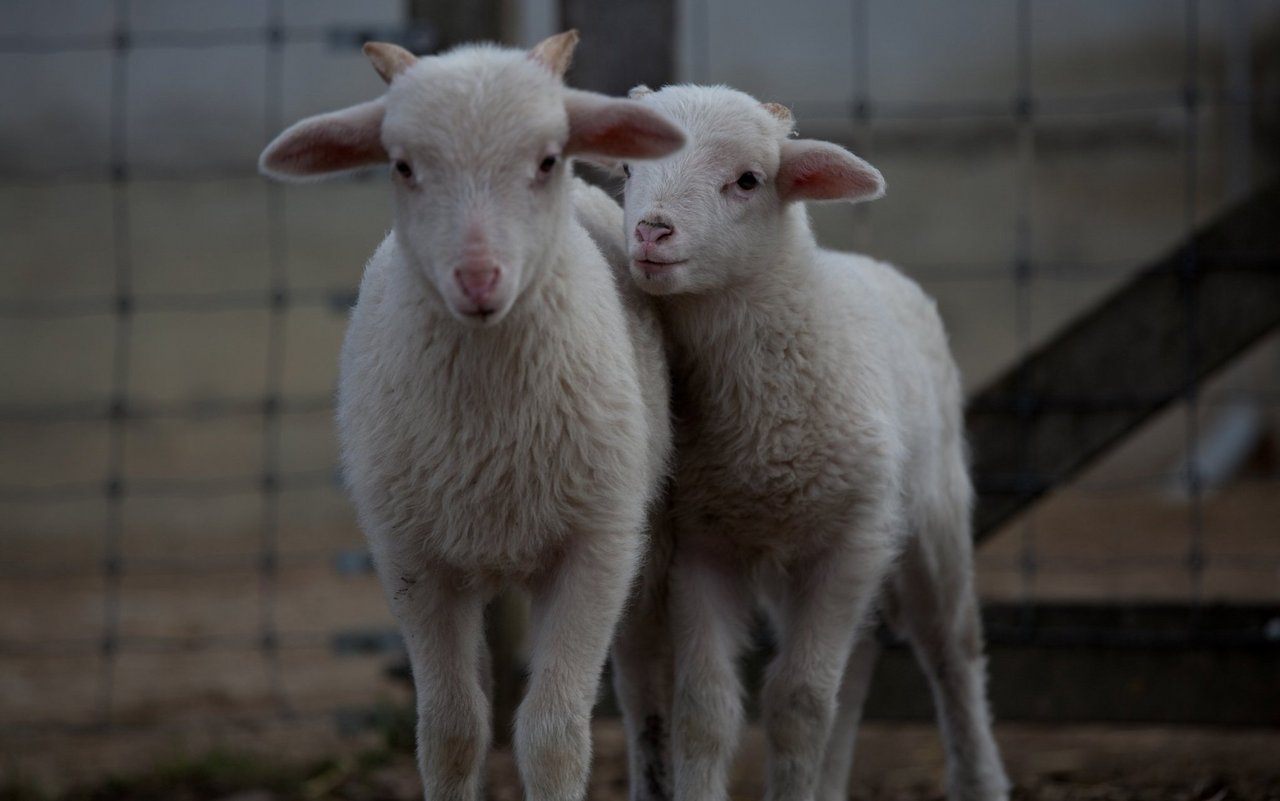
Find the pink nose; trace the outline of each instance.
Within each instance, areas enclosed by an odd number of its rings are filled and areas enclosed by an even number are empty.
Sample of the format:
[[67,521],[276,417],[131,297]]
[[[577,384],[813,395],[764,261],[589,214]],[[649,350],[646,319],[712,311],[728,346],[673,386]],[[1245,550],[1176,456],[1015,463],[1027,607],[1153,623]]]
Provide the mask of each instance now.
[[497,287],[500,276],[500,268],[492,263],[484,262],[476,264],[470,264],[455,270],[455,278],[464,295],[478,306],[483,305],[490,299]]
[[658,222],[651,222],[643,220],[637,224],[635,231],[635,235],[638,242],[654,244],[670,236],[674,233],[674,228],[666,223]]

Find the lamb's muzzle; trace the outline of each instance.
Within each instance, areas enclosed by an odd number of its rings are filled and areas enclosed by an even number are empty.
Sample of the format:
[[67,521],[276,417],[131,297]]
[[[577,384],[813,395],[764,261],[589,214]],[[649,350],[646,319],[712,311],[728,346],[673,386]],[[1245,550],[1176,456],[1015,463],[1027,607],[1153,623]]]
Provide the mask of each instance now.
[[661,221],[642,220],[636,225],[635,232],[636,240],[641,243],[656,244],[662,240],[674,234],[674,228],[671,224]]

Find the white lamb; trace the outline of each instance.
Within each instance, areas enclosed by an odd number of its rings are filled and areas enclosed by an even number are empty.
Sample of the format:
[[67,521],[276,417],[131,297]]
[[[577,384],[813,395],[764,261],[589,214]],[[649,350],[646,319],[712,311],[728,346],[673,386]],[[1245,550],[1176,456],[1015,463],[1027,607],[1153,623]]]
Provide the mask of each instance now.
[[962,388],[935,305],[916,285],[891,267],[862,256],[822,250],[815,242],[802,201],[870,200],[884,193],[883,178],[873,167],[832,143],[792,139],[791,112],[724,87],[679,86],[631,93],[684,127],[691,144],[673,158],[629,166],[624,206],[634,281],[659,299],[672,362],[677,464],[672,501],[675,553],[670,580],[675,659],[675,698],[672,726],[675,799],[694,801],[726,799],[726,776],[742,719],[736,665],[755,593],[760,595],[778,633],[778,653],[763,688],[763,720],[769,748],[767,800],[844,799],[858,720],[878,648],[867,621],[876,606],[907,635],[931,683],[948,752],[948,794],[951,799],[1005,799],[1008,787],[989,722],[980,621],[972,583],[970,517],[972,496],[963,437]]
[[639,304],[624,302],[615,276],[573,211],[598,222],[600,196],[572,179],[570,157],[649,158],[668,154],[684,144],[680,130],[643,104],[566,89],[561,80],[577,37],[569,31],[526,53],[479,45],[420,60],[392,44],[369,44],[364,48],[390,89],[376,101],[301,121],[280,135],[262,154],[261,170],[282,179],[299,179],[389,162],[394,191],[394,228],[368,263],[342,353],[337,417],[346,477],[386,595],[408,647],[417,693],[419,762],[427,798],[476,801],[482,794],[482,770],[490,740],[488,657],[481,629],[485,603],[503,586],[524,585],[532,597],[532,653],[527,694],[516,717],[515,752],[528,799],[575,801],[584,797],[590,754],[589,718],[606,654],[644,546],[646,516],[664,476],[670,447],[666,371],[658,322]]

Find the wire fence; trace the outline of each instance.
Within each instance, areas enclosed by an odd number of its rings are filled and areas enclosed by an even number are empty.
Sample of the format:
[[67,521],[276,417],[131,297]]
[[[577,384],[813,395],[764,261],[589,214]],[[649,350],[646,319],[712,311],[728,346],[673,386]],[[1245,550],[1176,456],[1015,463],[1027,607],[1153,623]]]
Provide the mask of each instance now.
[[[341,318],[355,297],[354,281],[308,286],[291,272],[289,190],[263,181],[259,190],[265,215],[265,288],[252,290],[140,291],[135,273],[138,230],[133,193],[140,183],[195,184],[253,176],[252,162],[170,165],[139,160],[130,146],[131,60],[147,50],[203,51],[250,46],[264,47],[261,142],[267,142],[286,125],[285,57],[291,47],[347,49],[367,38],[396,38],[428,50],[431,30],[423,25],[388,28],[287,23],[283,0],[266,0],[265,25],[197,30],[136,30],[129,0],[115,0],[110,34],[0,36],[0,57],[97,53],[110,59],[106,164],[98,166],[11,165],[0,174],[0,190],[16,194],[53,186],[106,185],[110,194],[110,250],[100,258],[112,279],[103,293],[59,296],[26,292],[0,298],[0,322],[9,331],[43,332],[81,320],[110,320],[105,392],[80,399],[3,399],[0,426],[37,441],[57,427],[106,431],[99,464],[40,481],[21,481],[22,465],[7,470],[0,493],[12,540],[34,541],[19,528],[49,511],[77,504],[101,504],[93,560],[82,557],[91,540],[84,530],[68,531],[76,558],[35,546],[0,562],[0,591],[37,619],[42,608],[22,593],[39,583],[91,579],[101,613],[95,634],[10,625],[0,637],[0,675],[20,676],[5,694],[22,692],[24,663],[59,661],[81,676],[96,661],[93,691],[74,694],[93,711],[48,717],[25,708],[0,717],[0,737],[35,732],[181,727],[191,723],[119,714],[120,661],[127,655],[225,653],[256,660],[265,678],[254,715],[281,720],[325,719],[338,711],[332,704],[297,702],[287,665],[291,653],[377,650],[388,642],[370,628],[379,618],[364,618],[354,631],[282,625],[283,572],[304,568],[355,574],[368,570],[352,526],[346,543],[282,548],[282,498],[305,492],[339,492],[335,467],[293,469],[283,456],[287,421],[332,410],[331,392],[296,392],[287,388],[290,356],[311,343],[290,341],[289,314],[301,311]],[[1040,252],[1035,243],[1038,150],[1052,119],[1093,120],[1101,128],[1117,113],[1179,118],[1182,221],[1174,240],[1191,236],[1206,217],[1202,131],[1205,116],[1234,117],[1254,103],[1246,72],[1217,92],[1204,89],[1199,2],[1183,2],[1181,87],[1171,91],[1123,91],[1080,97],[1046,95],[1035,84],[1034,0],[1016,1],[1011,29],[991,33],[1014,40],[1014,95],[1004,101],[880,100],[875,93],[872,64],[876,5],[870,0],[851,0],[850,15],[852,97],[790,104],[802,124],[843,126],[860,151],[873,161],[899,123],[926,126],[924,137],[936,142],[971,134],[927,129],[935,123],[998,124],[1004,133],[980,147],[1008,148],[1012,161],[1012,247],[1005,260],[901,260],[907,272],[931,287],[957,284],[976,296],[997,280],[1010,282],[1012,362],[1031,357],[1045,333],[1038,329],[1037,289],[1046,282],[1072,283],[1116,278],[1142,265],[1126,258],[1092,261]],[[1113,576],[1121,589],[1102,600],[1123,607],[1123,578],[1144,572],[1184,582],[1161,597],[1198,608],[1206,599],[1205,575],[1210,566],[1264,585],[1255,602],[1280,603],[1280,531],[1244,542],[1245,551],[1216,551],[1207,540],[1202,454],[1205,414],[1245,403],[1264,411],[1252,429],[1264,432],[1280,396],[1275,386],[1237,386],[1207,395],[1198,370],[1199,295],[1190,290],[1181,313],[1189,341],[1176,465],[1083,477],[1071,489],[1086,497],[1146,497],[1179,484],[1185,505],[1159,513],[1142,537],[1158,544],[1153,551],[1046,551],[1041,512],[1028,512],[981,555],[983,568],[1012,573],[1017,588],[1002,595],[1029,607],[1060,596],[1046,594],[1046,574]],[[261,390],[246,394],[190,391],[169,397],[145,397],[136,387],[141,318],[167,314],[183,320],[238,311],[267,315],[254,353],[244,353],[243,370],[257,370]],[[173,578],[176,597],[189,581],[247,571],[253,573],[252,612],[252,630],[226,633],[217,626],[172,631],[125,625],[126,579]],[[258,421],[257,469],[250,472],[134,475],[129,468],[137,425],[205,423],[218,420]],[[196,518],[224,499],[247,499],[257,503],[252,548],[210,553],[162,543],[149,553],[130,553],[130,501],[179,502]],[[694,55],[686,69],[691,80],[736,82],[714,66],[713,1],[691,3],[684,16]],[[859,207],[835,221],[865,239],[876,229],[878,210]],[[1151,403],[1105,390],[1084,399],[1101,414]],[[1249,173],[1249,138],[1227,142],[1238,196],[1241,172]],[[1278,471],[1264,460],[1241,475],[1274,495]],[[1266,497],[1249,496],[1242,517],[1254,520],[1276,508]],[[1115,634],[1094,622],[1079,630],[1087,641],[1105,642]],[[1247,59],[1248,26],[1235,40],[1227,59]],[[1197,254],[1190,250],[1183,265],[1188,286],[1196,286]],[[1260,253],[1260,270],[1275,270],[1276,253]],[[337,360],[317,343],[320,359]]]
[[[264,181],[268,278],[266,291],[139,293],[135,287],[130,187],[140,181],[202,182],[254,174],[253,162],[176,168],[140,165],[128,154],[131,57],[148,49],[204,49],[256,45],[266,47],[262,143],[284,128],[283,63],[285,48],[304,43],[355,46],[375,34],[332,26],[285,25],[282,0],[267,0],[265,25],[251,29],[132,31],[130,0],[116,0],[112,34],[104,36],[0,37],[0,54],[54,55],[100,50],[110,54],[109,163],[102,168],[22,170],[0,177],[5,187],[107,181],[111,188],[111,249],[102,266],[113,272],[112,293],[103,296],[54,299],[5,299],[0,305],[0,317],[12,320],[62,321],[109,314],[113,321],[109,390],[104,397],[63,403],[5,403],[0,409],[2,423],[38,427],[81,422],[105,426],[109,434],[100,480],[51,481],[40,485],[0,484],[0,504],[52,506],[94,499],[106,500],[99,533],[102,617],[99,636],[0,640],[0,659],[54,656],[68,660],[98,657],[94,715],[75,727],[60,721],[2,721],[0,732],[23,734],[43,727],[96,729],[128,727],[115,715],[118,662],[122,653],[232,652],[256,654],[267,677],[266,715],[289,719],[333,715],[333,709],[301,711],[289,700],[280,654],[290,649],[323,650],[332,647],[332,634],[282,631],[276,618],[280,571],[283,565],[332,562],[333,549],[280,552],[280,495],[294,491],[337,487],[335,468],[289,472],[281,463],[281,420],[288,415],[331,411],[331,393],[310,397],[285,397],[286,313],[304,307],[344,313],[354,298],[354,285],[301,289],[292,285],[287,267],[285,194],[280,186]],[[260,349],[263,393],[250,397],[205,397],[150,403],[133,397],[131,360],[137,348],[136,319],[143,314],[206,314],[266,309],[268,321]],[[241,570],[248,566],[257,571],[254,632],[251,636],[126,634],[122,632],[123,581],[126,575],[199,576]],[[261,418],[260,473],[226,476],[129,477],[127,467],[128,425],[160,420],[196,421],[249,416]],[[125,499],[166,499],[198,504],[249,493],[261,498],[256,549],[232,554],[125,556]],[[0,566],[0,580],[64,579],[83,575],[94,566],[57,559],[34,561],[13,559]],[[428,42],[423,28],[404,27],[381,36],[423,45]]]

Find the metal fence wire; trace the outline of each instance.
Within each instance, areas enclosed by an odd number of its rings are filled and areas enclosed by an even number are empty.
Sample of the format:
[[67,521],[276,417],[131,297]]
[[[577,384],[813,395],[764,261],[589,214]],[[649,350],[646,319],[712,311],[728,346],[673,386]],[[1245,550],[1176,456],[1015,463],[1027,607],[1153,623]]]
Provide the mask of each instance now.
[[[96,578],[101,617],[96,635],[68,634],[48,627],[10,626],[0,632],[0,670],[11,702],[35,684],[23,684],[33,665],[64,664],[82,678],[96,668],[91,691],[71,693],[92,711],[45,715],[1,701],[0,738],[44,731],[91,731],[195,725],[118,715],[120,658],[133,654],[236,654],[259,663],[268,689],[253,717],[292,720],[326,718],[338,711],[323,703],[299,703],[291,691],[287,654],[375,648],[387,642],[376,626],[354,631],[320,625],[295,630],[281,625],[282,571],[306,565],[349,574],[367,569],[353,528],[348,544],[282,549],[281,498],[311,491],[340,492],[335,468],[291,470],[282,456],[285,423],[296,416],[325,415],[332,407],[331,392],[293,393],[285,388],[290,357],[311,345],[290,340],[289,314],[301,310],[340,317],[355,297],[354,283],[303,286],[290,271],[288,190],[264,180],[266,290],[138,291],[135,244],[141,234],[132,195],[140,182],[188,185],[253,176],[252,163],[145,164],[130,146],[131,60],[148,51],[212,51],[250,46],[265,46],[262,143],[285,127],[285,57],[291,47],[345,48],[378,35],[431,47],[430,28],[421,25],[381,30],[286,23],[283,0],[266,0],[266,23],[255,27],[193,30],[137,30],[129,0],[115,0],[110,35],[0,35],[0,58],[100,54],[108,58],[107,165],[86,167],[23,163],[0,174],[0,189],[21,204],[29,193],[53,186],[108,187],[111,249],[99,258],[111,277],[109,293],[40,296],[25,292],[0,298],[0,326],[24,342],[87,319],[110,319],[107,392],[78,400],[44,400],[7,394],[0,408],[0,425],[16,440],[40,442],[58,427],[105,431],[106,445],[91,478],[22,481],[22,465],[7,467],[0,493],[9,543],[31,540],[21,523],[71,504],[101,503],[96,531],[62,530],[80,554],[96,548],[93,561],[11,551],[0,563],[0,586],[12,617],[41,618],[40,592],[67,580]],[[1280,553],[1274,519],[1268,548],[1217,554],[1207,545],[1202,454],[1205,413],[1246,403],[1274,415],[1276,389],[1256,385],[1207,396],[1200,361],[1199,253],[1188,246],[1180,263],[1186,287],[1179,325],[1189,341],[1181,390],[1181,467],[1126,476],[1086,477],[1074,485],[1086,494],[1105,497],[1157,493],[1179,483],[1184,500],[1183,533],[1157,531],[1158,553],[1045,553],[1038,511],[1027,512],[1002,536],[1010,545],[980,564],[1016,571],[1016,588],[1002,597],[1008,608],[987,625],[994,640],[1036,642],[1058,636],[1077,644],[1116,648],[1128,642],[1204,643],[1205,571],[1212,564],[1269,577],[1271,591],[1237,606],[1253,647],[1273,649],[1280,639]],[[1180,90],[1069,97],[1041,93],[1035,86],[1033,20],[1040,3],[1018,0],[1011,29],[987,33],[1015,41],[1015,91],[1005,102],[881,101],[871,80],[876,15],[872,0],[851,0],[851,65],[853,93],[848,99],[791,103],[800,122],[839,127],[871,161],[903,123],[935,140],[967,137],[951,123],[994,123],[1013,136],[997,139],[1013,156],[1013,249],[1004,263],[905,263],[906,271],[929,286],[956,285],[988,293],[993,279],[1012,280],[1014,363],[1038,353],[1036,285],[1089,280],[1143,267],[1142,262],[1090,263],[1038,254],[1034,245],[1038,152],[1046,120],[1069,119],[1085,128],[1103,128],[1117,114],[1141,112],[1179,120],[1182,160],[1182,238],[1190,243],[1205,218],[1203,115],[1248,116],[1253,97],[1247,66],[1248,17],[1243,31],[1245,71],[1228,72],[1227,90],[1213,94],[1202,83],[1201,3],[1181,3],[1183,71]],[[255,353],[244,353],[243,370],[260,370],[261,393],[148,399],[136,393],[134,361],[143,342],[139,320],[157,314],[183,320],[230,312],[266,312],[266,324]],[[256,573],[253,634],[129,632],[122,619],[128,577],[166,577],[178,583],[249,568]],[[260,422],[259,471],[232,475],[130,475],[132,428],[149,424],[181,425],[222,419]],[[148,555],[129,554],[130,500],[177,502],[196,518],[223,500],[248,497],[261,503],[252,552],[192,555],[179,546]],[[1094,575],[1111,573],[1120,587],[1129,573],[1180,571],[1186,590],[1173,592],[1175,623],[1138,614],[1120,629],[1096,611],[1133,609],[1121,590],[1053,630],[1056,612],[1042,591],[1043,576],[1056,567]],[[734,83],[735,75],[718,73],[709,54],[723,44],[712,31],[714,2],[692,2],[683,16],[694,44],[689,79]],[[1151,400],[1090,386],[1097,413],[1151,412]],[[1226,142],[1236,198],[1249,186],[1249,139]],[[842,224],[862,235],[876,228],[875,206],[843,212]],[[1275,488],[1278,472],[1264,459],[1237,479]],[[1257,252],[1244,272],[1274,276],[1276,251]],[[312,349],[319,359],[337,360],[321,342]],[[1041,410],[1070,399],[1038,399]],[[11,345],[5,359],[27,358]]]

